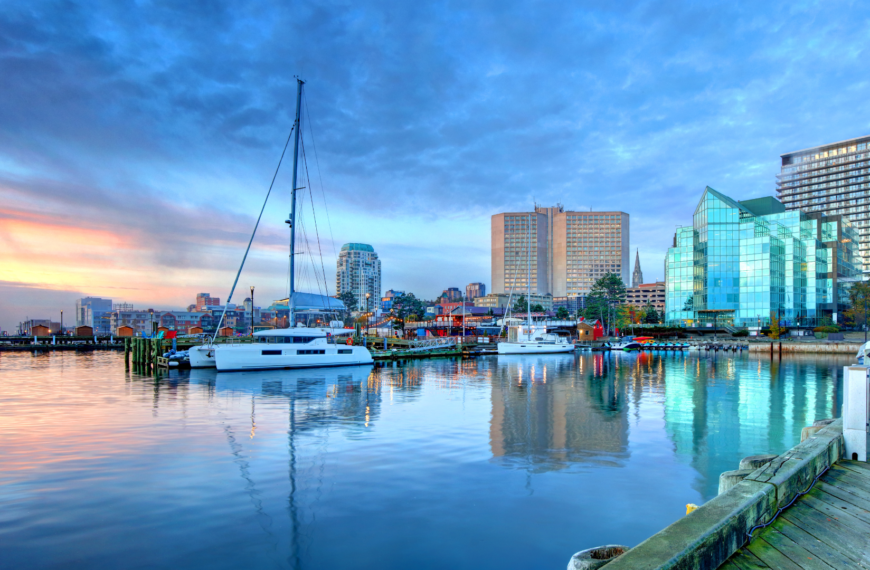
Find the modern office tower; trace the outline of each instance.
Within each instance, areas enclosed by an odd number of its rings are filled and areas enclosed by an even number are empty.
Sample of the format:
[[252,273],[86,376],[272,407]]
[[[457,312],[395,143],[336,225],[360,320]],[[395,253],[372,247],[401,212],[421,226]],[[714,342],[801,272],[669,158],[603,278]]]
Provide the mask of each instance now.
[[459,300],[462,296],[462,292],[456,287],[449,287],[442,291],[441,298],[448,302],[454,302]]
[[87,326],[92,327],[95,333],[102,334],[111,334],[109,314],[112,310],[112,300],[92,297],[85,297],[76,301],[76,312],[75,321],[76,327],[81,326]]
[[466,286],[466,291],[465,300],[472,301],[476,298],[481,297],[486,295],[486,289],[485,284],[478,282],[472,283]]
[[795,210],[825,214],[847,216],[858,234],[860,242],[857,255],[861,257],[857,263],[864,274],[870,272],[870,194],[870,135],[859,138],[825,145],[781,155],[781,172],[777,177],[777,188],[778,196],[788,211]]
[[493,293],[525,293],[528,289],[527,279],[531,280],[531,290],[535,294],[563,297],[587,294],[597,279],[608,273],[617,273],[626,284],[629,278],[629,215],[622,212],[570,212],[558,206],[554,208],[536,207],[536,212],[495,214],[491,220],[491,256]]
[[639,255],[639,249],[636,253],[636,258],[634,271],[632,275],[632,280],[631,287],[634,288],[640,286],[643,282],[643,276],[642,271],[640,266]]
[[629,215],[619,211],[601,212],[568,212],[559,213],[554,220],[554,280],[551,291],[554,297],[585,295],[591,290],[596,280],[609,273],[619,275],[624,283],[628,285],[630,273]]
[[349,243],[342,246],[337,262],[336,285],[337,296],[350,290],[356,297],[358,310],[370,311],[376,308],[381,297],[381,264],[377,254],[371,245],[356,243]]
[[678,228],[667,255],[666,274],[666,320],[668,324],[704,325],[711,324],[760,327],[777,320],[786,326],[812,326],[838,320],[838,314],[846,308],[847,288],[844,284],[854,280],[859,273],[854,264],[857,259],[857,232],[846,217],[786,210],[783,204],[771,197],[739,202],[707,187],[696,209],[692,226]]

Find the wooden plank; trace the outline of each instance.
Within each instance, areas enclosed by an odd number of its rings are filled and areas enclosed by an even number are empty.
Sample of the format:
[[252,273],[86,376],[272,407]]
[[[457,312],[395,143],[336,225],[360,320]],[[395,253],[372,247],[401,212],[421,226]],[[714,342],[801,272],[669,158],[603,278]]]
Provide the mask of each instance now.
[[870,478],[870,466],[866,463],[855,461],[841,461],[836,464],[843,468],[854,472],[864,477]]
[[870,510],[863,509],[848,501],[842,499],[826,492],[820,488],[815,488],[807,495],[818,499],[832,506],[833,508],[849,514],[862,521],[870,527]]
[[842,487],[822,481],[819,481],[816,486],[819,490],[836,497],[844,501],[848,502],[865,511],[870,511],[870,493],[865,493],[853,487]]
[[810,534],[849,558],[870,567],[870,556],[864,554],[870,551],[870,538],[802,503],[798,502],[781,514],[786,520]]
[[718,570],[743,570],[742,568],[738,566],[729,560],[724,563],[720,566]]
[[849,557],[795,525],[781,516],[770,527],[780,532],[812,553],[832,567],[838,570],[851,570],[858,566],[866,569],[870,569],[870,565],[861,565],[859,561]]
[[736,565],[742,570],[761,570],[767,569],[771,568],[744,547],[737,551],[729,560]]
[[844,510],[836,507],[812,495],[808,494],[803,497],[800,501],[801,504],[809,506],[847,526],[851,527],[855,531],[864,535],[870,540],[870,524],[850,514]]
[[[821,560],[817,556],[774,528],[768,526],[758,538],[749,544],[749,549],[770,566],[774,568],[800,568],[804,570],[832,570],[832,567]],[[769,545],[772,550],[765,550],[762,544],[756,547],[764,551],[764,556],[752,548],[755,543],[763,543]],[[791,567],[786,563],[786,559],[793,565]]]
[[851,472],[845,471],[837,471],[833,472],[829,471],[825,476],[820,479],[821,481],[836,485],[848,490],[851,486],[866,493],[870,493],[870,485],[862,478],[854,476]]

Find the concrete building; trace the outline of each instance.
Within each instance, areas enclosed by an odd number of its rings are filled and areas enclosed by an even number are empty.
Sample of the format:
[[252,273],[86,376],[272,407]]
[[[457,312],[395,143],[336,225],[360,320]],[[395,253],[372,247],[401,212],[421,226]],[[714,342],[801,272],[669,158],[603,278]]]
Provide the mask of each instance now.
[[588,294],[596,280],[608,273],[618,274],[625,284],[629,282],[629,215],[622,212],[566,212],[560,205],[554,208],[536,207],[536,212],[495,214],[491,220],[491,264],[493,293],[524,293],[531,287],[533,294],[563,297]]
[[626,289],[626,304],[636,307],[642,308],[649,304],[653,306],[657,312],[661,313],[665,311],[666,295],[666,283],[663,281],[647,284],[641,284]]
[[114,310],[110,313],[110,327],[112,334],[118,334],[118,327],[127,326],[132,328],[135,336],[141,336],[143,333],[148,334],[152,329],[152,322],[154,327],[159,326],[159,322],[161,311],[156,311],[152,309],[139,310],[131,309],[120,309]]
[[858,258],[856,264],[865,275],[870,271],[870,175],[870,136],[857,138],[810,148],[781,155],[781,173],[777,176],[776,187],[779,198],[787,211],[799,210],[803,212],[846,216],[857,231],[859,237]]
[[585,308],[585,303],[586,297],[582,295],[573,295],[575,296],[553,297],[553,310],[557,310],[561,307],[564,307],[572,317],[576,316],[578,312]]
[[392,301],[394,297],[402,296],[406,293],[402,291],[392,290],[388,290],[380,300],[380,307],[382,311],[390,311],[392,307]]
[[[515,303],[520,296],[526,297],[523,293],[518,292],[512,295],[508,294],[499,294],[491,293],[482,297],[476,298],[473,303],[476,307],[496,308],[499,307],[507,307],[509,298],[511,304]],[[546,310],[553,309],[553,297],[549,295],[542,295],[532,294],[530,300],[532,305],[539,304]]]
[[362,311],[370,311],[376,309],[381,297],[381,263],[376,252],[371,245],[356,243],[349,243],[342,246],[337,262],[336,281],[336,296],[349,291],[355,295],[357,300],[357,308]]
[[195,311],[200,312],[208,310],[216,306],[220,306],[220,299],[216,297],[211,297],[209,293],[198,293],[196,297]]
[[95,297],[87,297],[76,300],[76,305],[75,326],[91,326],[97,334],[108,334],[111,332],[109,314],[113,310],[112,300]]
[[641,285],[644,281],[639,259],[639,249],[636,253],[636,258],[634,271],[632,277],[631,287],[635,288]]
[[471,283],[466,286],[465,300],[472,301],[476,298],[486,295],[486,289],[485,284],[478,282],[474,283]]
[[462,296],[462,292],[456,287],[449,287],[442,291],[441,297],[444,301],[449,302],[454,302],[459,300]]
[[771,197],[737,202],[707,186],[694,214],[693,226],[677,228],[673,247],[668,250],[666,270],[666,322],[670,324],[728,324],[751,327],[767,325],[774,319],[786,326],[814,326],[838,320],[838,316],[847,306],[847,284],[856,279],[857,233],[845,217],[786,210],[783,204]]

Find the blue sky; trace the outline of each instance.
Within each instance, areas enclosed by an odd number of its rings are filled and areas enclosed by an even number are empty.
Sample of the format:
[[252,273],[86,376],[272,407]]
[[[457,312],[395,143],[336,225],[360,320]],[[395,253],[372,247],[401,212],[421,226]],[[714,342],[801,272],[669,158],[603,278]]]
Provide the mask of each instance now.
[[[296,74],[307,80],[305,142],[326,280],[334,290],[335,253],[345,241],[371,243],[382,257],[384,288],[405,289],[429,299],[446,287],[490,280],[489,235],[491,214],[562,202],[568,209],[622,210],[631,214],[631,247],[639,248],[646,281],[663,278],[663,259],[676,225],[687,224],[706,184],[738,199],[773,195],[781,153],[868,134],[868,4],[857,2],[532,2],[175,2],[4,2],[0,8],[0,74],[5,80],[0,113],[0,327],[11,328],[25,316],[41,318],[69,309],[81,294],[103,295],[145,307],[185,307],[200,289],[225,298],[293,119]],[[257,285],[258,301],[279,298],[286,292],[289,168],[282,169],[241,285]],[[310,266],[302,285],[316,290]],[[309,204],[306,227],[314,234]]]

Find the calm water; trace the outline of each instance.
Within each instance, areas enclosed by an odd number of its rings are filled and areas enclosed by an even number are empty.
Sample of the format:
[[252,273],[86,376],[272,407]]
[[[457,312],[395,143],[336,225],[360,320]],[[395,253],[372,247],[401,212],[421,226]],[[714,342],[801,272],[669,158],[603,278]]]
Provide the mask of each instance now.
[[842,369],[852,357],[790,357],[771,361],[770,356],[598,354],[487,358],[463,361],[421,361],[398,367],[244,373],[174,372],[157,380],[126,372],[120,355],[57,353],[39,356],[2,354],[0,369],[0,566],[20,568],[378,568],[563,568],[574,551],[610,542],[634,545],[683,515],[686,502],[701,503],[716,495],[719,472],[734,469],[744,455],[783,451],[798,442],[801,428],[816,419],[838,415]]

